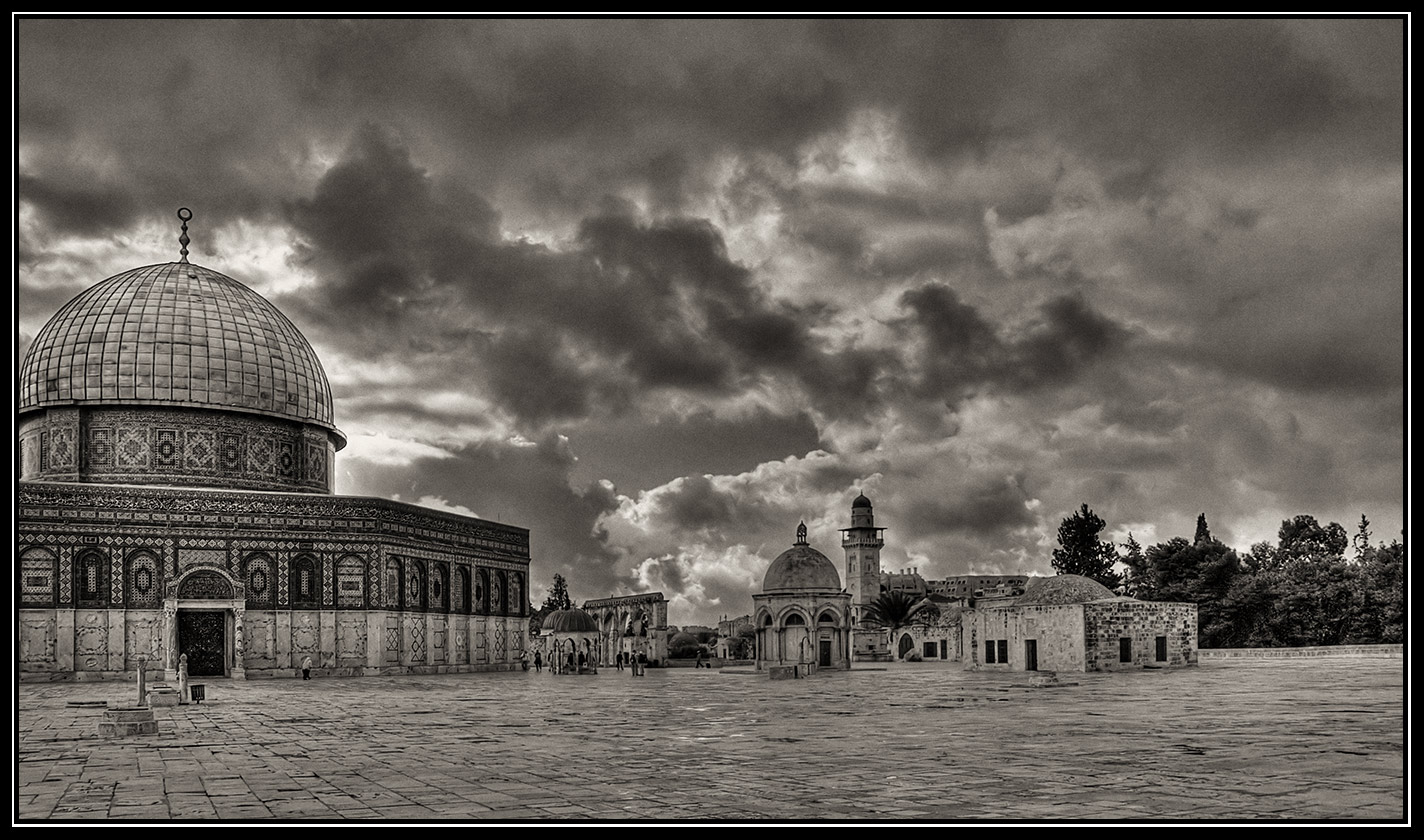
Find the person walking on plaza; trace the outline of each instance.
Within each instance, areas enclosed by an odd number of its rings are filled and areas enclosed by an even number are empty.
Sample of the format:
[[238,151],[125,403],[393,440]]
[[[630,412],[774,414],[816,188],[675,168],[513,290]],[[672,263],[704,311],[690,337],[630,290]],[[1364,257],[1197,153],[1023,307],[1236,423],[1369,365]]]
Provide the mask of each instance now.
[[536,650],[534,656],[534,662],[536,673],[542,671],[542,656],[541,651]]
[[699,649],[696,656],[695,664],[695,668],[700,669],[704,667],[703,665],[704,657],[703,651]]
[[624,654],[622,651],[618,651],[616,658],[616,669],[619,671],[623,670]]
[[310,673],[313,666],[313,659],[308,655],[303,658],[301,664],[302,676],[303,680],[310,680],[311,678]]

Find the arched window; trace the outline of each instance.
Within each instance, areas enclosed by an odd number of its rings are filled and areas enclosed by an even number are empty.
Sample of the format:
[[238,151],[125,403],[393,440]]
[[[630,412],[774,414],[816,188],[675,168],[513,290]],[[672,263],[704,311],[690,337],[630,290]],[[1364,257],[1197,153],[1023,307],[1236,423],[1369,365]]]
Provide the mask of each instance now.
[[476,573],[476,578],[473,608],[475,612],[488,615],[489,609],[488,601],[489,591],[488,574],[486,570],[480,569]]
[[763,626],[767,627],[771,627],[773,624],[773,619],[769,614],[764,617]]
[[158,572],[159,566],[157,559],[150,551],[135,551],[128,556],[126,577],[127,583],[126,593],[128,605],[134,608],[153,608],[158,606],[160,601]]
[[272,568],[272,561],[268,555],[261,553],[246,556],[244,563],[245,567],[244,578],[246,582],[246,605],[250,608],[260,609],[271,608],[274,602],[274,592]]
[[784,620],[784,626],[804,626],[806,622],[804,618],[798,613],[791,613]]
[[448,567],[446,563],[432,563],[430,595],[429,603],[431,608],[438,612],[446,612],[449,598]]
[[401,593],[402,577],[400,559],[392,557],[387,560],[385,568],[385,577],[383,597],[383,602],[386,609],[401,609]]
[[315,558],[303,554],[293,560],[290,572],[289,593],[292,608],[318,608],[319,602],[320,582],[318,568]]
[[364,563],[360,556],[348,555],[338,560],[336,568],[336,608],[357,609],[365,608],[365,586]]
[[454,584],[452,588],[452,612],[463,614],[468,613],[470,609],[470,581],[468,569],[463,566],[457,566],[455,570]]
[[491,594],[492,610],[497,615],[508,615],[507,590],[507,577],[505,572],[501,570],[496,573]]
[[509,594],[508,601],[512,615],[522,615],[524,601],[521,595],[522,591],[521,575],[516,573],[509,576]]
[[75,564],[75,579],[74,590],[76,606],[85,607],[107,607],[108,593],[108,557],[101,552],[90,550],[81,555]]
[[21,554],[20,571],[20,594],[22,607],[53,607],[56,602],[57,567],[55,554],[45,548],[31,548]]
[[836,617],[828,610],[820,614],[818,618],[818,624],[824,625],[825,624],[836,624]]

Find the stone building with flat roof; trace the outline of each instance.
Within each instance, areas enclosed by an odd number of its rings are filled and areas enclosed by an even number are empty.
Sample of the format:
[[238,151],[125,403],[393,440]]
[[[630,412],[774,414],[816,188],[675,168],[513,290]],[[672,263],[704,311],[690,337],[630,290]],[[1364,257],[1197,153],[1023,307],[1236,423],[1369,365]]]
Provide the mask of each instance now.
[[1115,595],[1100,583],[1075,574],[1029,578],[1025,591],[1019,596],[981,599],[960,615],[964,648],[963,663],[966,669],[1088,672],[1188,666],[1197,663],[1197,606],[1191,603],[1148,602]]
[[187,211],[182,211],[181,260],[133,269],[94,284],[70,301],[39,331],[19,367],[17,413],[19,479],[16,489],[16,665],[21,679],[121,679],[145,660],[174,676],[178,655],[186,652],[192,677],[291,676],[308,655],[320,674],[354,675],[509,669],[525,648],[529,536],[527,529],[381,499],[333,495],[334,458],[347,441],[334,424],[332,390],[315,352],[300,331],[271,303],[233,278],[187,261]]

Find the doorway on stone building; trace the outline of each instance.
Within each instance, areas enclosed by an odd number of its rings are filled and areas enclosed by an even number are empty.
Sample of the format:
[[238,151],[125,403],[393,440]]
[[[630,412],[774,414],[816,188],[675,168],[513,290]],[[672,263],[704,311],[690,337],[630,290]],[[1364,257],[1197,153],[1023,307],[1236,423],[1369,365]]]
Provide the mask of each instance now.
[[1037,654],[1036,640],[1030,639],[1025,641],[1025,670],[1030,671],[1034,671],[1038,670]]
[[820,639],[819,662],[819,666],[828,667],[831,665],[832,647],[832,642],[828,639]]
[[177,653],[186,655],[189,677],[208,676],[224,676],[226,672],[226,616],[222,610],[179,610],[177,617]]

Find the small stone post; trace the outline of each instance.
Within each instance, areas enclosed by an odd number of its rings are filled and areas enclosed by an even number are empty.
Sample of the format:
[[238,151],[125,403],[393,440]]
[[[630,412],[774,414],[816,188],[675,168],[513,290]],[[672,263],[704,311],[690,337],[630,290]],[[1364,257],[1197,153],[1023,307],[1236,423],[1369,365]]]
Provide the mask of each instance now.
[[188,662],[186,653],[182,653],[178,658],[177,673],[177,677],[179,692],[179,702],[187,705],[190,701],[190,695],[188,683]]
[[137,683],[138,694],[137,707],[147,707],[146,670],[146,656],[140,654],[136,657],[137,669],[137,675],[136,677]]

